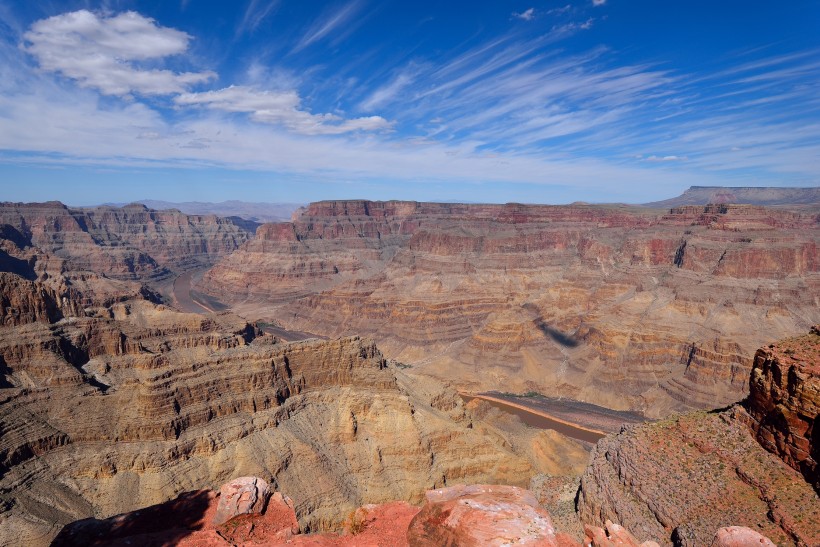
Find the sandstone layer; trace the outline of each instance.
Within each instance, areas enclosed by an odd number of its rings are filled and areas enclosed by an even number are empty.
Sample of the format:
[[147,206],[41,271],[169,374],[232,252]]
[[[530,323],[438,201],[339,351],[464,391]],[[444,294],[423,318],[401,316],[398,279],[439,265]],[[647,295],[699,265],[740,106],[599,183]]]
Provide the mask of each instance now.
[[456,392],[429,381],[410,380],[402,370],[388,364],[371,341],[355,338],[285,344],[235,316],[185,314],[141,299],[83,311],[84,315],[10,325],[0,331],[0,545],[46,545],[65,523],[88,517],[101,518],[168,500],[182,492],[218,485],[236,476],[261,476],[276,488],[291,493],[302,530],[337,528],[359,505],[397,500],[420,502],[425,490],[457,482],[498,482],[526,485],[535,470],[528,458],[517,454],[489,429],[476,427]]
[[476,205],[403,202],[335,201],[310,204],[291,223],[263,224],[254,239],[223,259],[204,276],[197,289],[231,304],[235,312],[292,329],[330,336],[361,334],[374,337],[387,355],[413,365],[413,372],[453,381],[464,390],[538,391],[659,417],[674,411],[725,405],[745,397],[754,351],[765,343],[806,330],[820,319],[820,218],[816,210],[803,213],[738,205],[684,206],[662,212],[625,206],[568,206]]

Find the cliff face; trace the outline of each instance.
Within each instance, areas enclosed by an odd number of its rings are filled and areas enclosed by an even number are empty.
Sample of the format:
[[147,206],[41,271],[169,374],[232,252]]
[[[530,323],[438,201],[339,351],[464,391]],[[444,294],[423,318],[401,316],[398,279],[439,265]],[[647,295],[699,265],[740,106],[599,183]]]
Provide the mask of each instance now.
[[820,410],[820,327],[815,326],[809,335],[785,340],[761,349],[756,353],[750,381],[750,395],[747,402],[752,428],[759,443],[766,449],[778,456],[788,465],[801,472],[820,494],[820,433],[815,429]]
[[490,430],[472,428],[472,419],[456,393],[431,382],[412,380],[388,365],[372,342],[356,338],[283,344],[232,315],[203,316],[179,313],[146,301],[130,301],[55,322],[39,321],[0,328],[0,537],[0,545],[46,545],[65,523],[86,517],[103,517],[171,499],[182,491],[215,486],[238,475],[261,475],[292,495],[301,527],[307,530],[334,528],[360,505],[398,499],[420,502],[425,490],[456,482],[500,482],[525,485],[534,471],[530,461],[511,452]]
[[579,516],[586,522],[601,523],[608,519],[619,522],[635,533],[665,544],[686,545],[708,545],[715,528],[733,525],[744,525],[760,531],[779,545],[820,545],[820,506],[817,502],[817,449],[813,429],[818,413],[817,400],[820,384],[816,371],[820,358],[817,329],[810,335],[784,341],[762,349],[757,353],[751,377],[751,394],[745,403],[720,412],[692,413],[654,424],[625,428],[619,435],[605,438],[594,449],[589,466],[583,476],[578,501]]
[[189,216],[176,211],[152,211],[141,205],[132,205],[121,208],[103,207],[86,209],[70,208],[58,202],[24,204],[4,202],[0,204],[0,223],[21,236],[21,246],[34,246],[47,254],[66,261],[66,269],[74,271],[88,271],[118,279],[154,279],[168,276],[170,271],[179,271],[208,264],[231,251],[249,238],[249,234],[227,220],[213,216]]
[[468,389],[552,392],[621,409],[642,410],[655,417],[674,411],[728,404],[744,397],[754,349],[770,340],[804,330],[820,319],[820,265],[817,248],[820,232],[817,215],[745,206],[678,207],[665,214],[630,207],[485,205],[353,201],[311,203],[292,223],[262,225],[254,238],[210,270],[197,288],[231,304],[242,315],[273,320],[289,328],[332,336],[362,333],[374,337],[389,356],[413,363],[417,370]]

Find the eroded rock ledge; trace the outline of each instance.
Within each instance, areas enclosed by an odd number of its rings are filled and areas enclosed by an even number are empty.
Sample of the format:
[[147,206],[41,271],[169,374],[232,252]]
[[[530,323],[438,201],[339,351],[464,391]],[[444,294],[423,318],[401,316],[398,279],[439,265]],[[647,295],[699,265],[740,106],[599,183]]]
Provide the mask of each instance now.
[[820,502],[817,490],[817,449],[814,428],[818,413],[820,337],[815,326],[808,335],[783,341],[762,349],[757,353],[750,381],[751,395],[745,402],[720,411],[694,413],[671,418],[657,423],[624,428],[620,434],[602,439],[594,449],[589,466],[582,478],[578,502],[579,515],[584,521],[601,524],[608,519],[619,522],[633,532],[661,543],[691,546],[708,545],[716,528],[734,525],[747,526],[763,533],[779,545],[820,545]]

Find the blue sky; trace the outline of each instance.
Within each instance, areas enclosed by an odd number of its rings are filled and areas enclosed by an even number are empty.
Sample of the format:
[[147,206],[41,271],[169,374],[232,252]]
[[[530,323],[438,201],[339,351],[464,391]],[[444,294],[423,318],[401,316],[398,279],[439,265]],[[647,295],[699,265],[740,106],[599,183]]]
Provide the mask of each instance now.
[[25,201],[56,199],[75,205],[149,198],[176,201],[230,199],[293,202],[341,198],[506,202],[642,202],[674,196],[690,185],[769,186],[817,186],[820,182],[820,1],[650,0],[477,1],[457,2],[349,0],[321,2],[307,0],[27,1],[0,0],[0,200]]

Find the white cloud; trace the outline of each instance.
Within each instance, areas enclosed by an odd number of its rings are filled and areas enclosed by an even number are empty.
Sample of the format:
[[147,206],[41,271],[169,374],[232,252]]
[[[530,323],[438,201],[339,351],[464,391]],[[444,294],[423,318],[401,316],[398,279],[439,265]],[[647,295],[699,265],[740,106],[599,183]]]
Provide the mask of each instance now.
[[535,8],[530,8],[520,13],[516,12],[512,12],[512,16],[522,20],[529,21],[533,20],[535,16]]
[[36,58],[43,70],[59,73],[78,82],[81,86],[95,88],[104,94],[124,96],[134,92],[144,95],[165,95],[184,91],[191,85],[207,81],[216,76],[213,72],[177,73],[167,70],[139,68],[137,62],[158,59],[185,52],[191,37],[182,31],[156,25],[154,20],[133,12],[127,12],[111,17],[99,16],[87,10],[81,10],[38,21],[24,35],[25,42],[24,49]]
[[664,156],[660,156],[652,155],[647,157],[645,161],[654,162],[667,162],[686,161],[688,158],[685,156],[670,155]]
[[600,6],[605,5],[607,0],[592,0],[593,7],[594,6]]
[[391,128],[391,124],[379,115],[346,120],[334,114],[312,114],[300,109],[301,99],[295,90],[279,91],[262,91],[244,86],[232,86],[220,90],[197,93],[185,93],[175,97],[174,102],[180,106],[202,106],[210,109],[228,112],[248,113],[253,121],[283,126],[291,131],[306,135],[327,135],[347,133],[360,130],[367,131],[387,130]]

